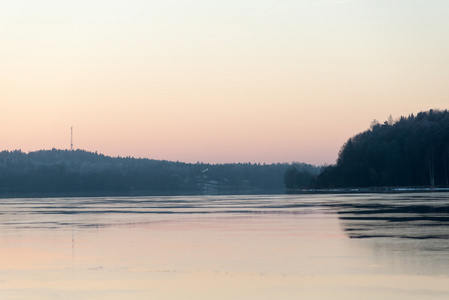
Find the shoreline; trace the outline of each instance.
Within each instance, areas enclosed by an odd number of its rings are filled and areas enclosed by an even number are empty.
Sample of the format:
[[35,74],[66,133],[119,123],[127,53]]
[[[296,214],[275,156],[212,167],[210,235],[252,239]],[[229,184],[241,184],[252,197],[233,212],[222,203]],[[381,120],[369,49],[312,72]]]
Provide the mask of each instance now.
[[282,190],[246,191],[232,191],[217,193],[208,193],[195,191],[173,192],[162,191],[156,192],[143,191],[125,192],[68,192],[20,193],[0,193],[0,199],[29,198],[74,198],[97,197],[140,197],[163,196],[171,197],[182,196],[212,196],[216,195],[220,196],[241,195],[284,195],[307,194],[355,194],[378,193],[421,193],[444,192],[449,192],[449,187],[378,187],[374,188],[343,188],[321,189],[294,189]]
[[408,193],[431,192],[449,192],[449,187],[375,187],[371,188],[343,188],[321,189],[291,189],[286,191],[286,194],[345,194],[368,193]]
[[233,191],[231,190],[227,192],[216,193],[212,192],[210,193],[198,191],[171,192],[163,191],[148,192],[150,191],[132,192],[58,192],[50,193],[52,192],[34,193],[0,193],[0,199],[29,198],[79,198],[94,197],[92,198],[101,197],[139,197],[164,196],[168,197],[187,196],[203,196],[224,195],[222,196],[231,195],[279,195],[286,194],[285,190],[274,190],[252,191]]

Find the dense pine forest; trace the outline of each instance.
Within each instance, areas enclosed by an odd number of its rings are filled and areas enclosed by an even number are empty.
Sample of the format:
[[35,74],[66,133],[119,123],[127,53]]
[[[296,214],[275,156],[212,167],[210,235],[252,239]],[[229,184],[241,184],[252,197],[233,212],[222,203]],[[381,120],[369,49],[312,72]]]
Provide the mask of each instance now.
[[41,196],[78,195],[82,196],[101,195],[165,195],[188,194],[230,194],[253,193],[281,193],[285,191],[284,180],[284,175],[289,168],[293,168],[316,175],[320,172],[320,168],[302,163],[288,164],[256,164],[246,163],[224,164],[209,164],[199,163],[193,164],[146,159],[137,159],[129,157],[111,157],[82,150],[71,151],[54,149],[25,153],[19,150],[0,152],[0,197],[23,196]]
[[314,183],[315,187],[324,188],[347,187],[363,187],[436,186],[448,186],[449,182],[449,111],[430,110],[406,117],[402,117],[394,122],[392,118],[382,124],[374,120],[369,129],[350,138],[340,150],[336,164],[325,167]]

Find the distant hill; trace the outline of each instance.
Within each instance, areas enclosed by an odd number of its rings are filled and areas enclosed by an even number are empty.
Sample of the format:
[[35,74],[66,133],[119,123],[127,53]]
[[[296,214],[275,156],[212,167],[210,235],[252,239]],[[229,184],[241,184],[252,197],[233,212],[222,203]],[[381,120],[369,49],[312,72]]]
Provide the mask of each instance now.
[[0,197],[29,196],[45,196],[140,195],[230,194],[263,193],[275,193],[284,192],[284,175],[288,169],[294,167],[317,175],[320,171],[319,167],[302,163],[286,164],[256,164],[246,163],[224,164],[209,164],[199,163],[195,164],[147,159],[139,159],[128,157],[111,157],[82,150],[73,151],[52,149],[26,153],[19,150],[0,152]]
[[449,182],[449,111],[430,110],[426,112],[421,112],[414,116],[413,114],[395,121],[391,118],[382,124],[374,121],[369,129],[350,138],[341,148],[336,164],[326,167],[317,179],[317,187],[323,188],[346,187],[380,187],[415,186],[448,186]]

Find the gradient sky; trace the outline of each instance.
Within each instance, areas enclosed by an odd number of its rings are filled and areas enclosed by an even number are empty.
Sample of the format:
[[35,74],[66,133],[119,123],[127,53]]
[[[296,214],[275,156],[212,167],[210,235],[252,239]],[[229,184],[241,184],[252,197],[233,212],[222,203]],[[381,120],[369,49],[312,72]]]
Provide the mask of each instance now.
[[82,0],[72,1],[50,0],[0,0],[0,150],[20,149],[27,152],[41,149],[70,148],[70,127],[74,125],[74,147],[113,156],[130,156],[193,162],[286,162],[299,161],[316,164],[334,163],[341,145],[350,137],[368,128],[374,118],[382,122],[391,114],[394,118],[433,108],[446,109],[449,105],[449,0],[299,0],[295,1],[249,0],[212,1],[208,0]]

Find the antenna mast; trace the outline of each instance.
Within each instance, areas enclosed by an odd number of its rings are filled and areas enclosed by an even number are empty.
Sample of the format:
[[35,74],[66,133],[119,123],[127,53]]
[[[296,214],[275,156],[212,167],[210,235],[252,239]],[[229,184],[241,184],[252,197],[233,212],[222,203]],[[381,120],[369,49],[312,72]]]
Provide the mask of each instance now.
[[73,126],[71,126],[71,151],[73,151]]

